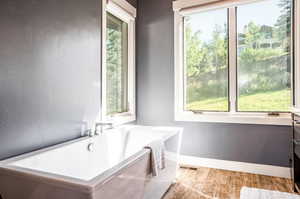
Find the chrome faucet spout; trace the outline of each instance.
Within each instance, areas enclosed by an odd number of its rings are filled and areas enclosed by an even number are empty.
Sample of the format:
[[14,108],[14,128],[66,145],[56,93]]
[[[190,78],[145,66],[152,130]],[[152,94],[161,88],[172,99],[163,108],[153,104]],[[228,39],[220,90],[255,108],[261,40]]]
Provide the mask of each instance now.
[[113,123],[109,122],[99,122],[95,124],[95,130],[94,135],[99,135],[98,130],[100,126],[100,133],[102,134],[104,130],[105,125],[107,128],[105,129],[112,129],[113,127]]

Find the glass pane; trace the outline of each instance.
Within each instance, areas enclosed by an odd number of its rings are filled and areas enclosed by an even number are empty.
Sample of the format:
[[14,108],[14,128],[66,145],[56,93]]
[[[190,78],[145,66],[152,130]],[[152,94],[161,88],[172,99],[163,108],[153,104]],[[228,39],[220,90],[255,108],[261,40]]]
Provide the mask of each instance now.
[[128,67],[127,68],[128,48],[128,24],[119,19],[111,14],[107,13],[107,44],[106,48],[107,52],[106,85],[106,107],[108,115],[112,115],[118,113],[127,112],[128,110],[127,96],[128,92],[128,77],[127,73]]
[[228,111],[228,39],[227,16],[227,9],[218,9],[199,13],[188,16],[184,19],[185,29],[185,110],[204,111]]
[[290,35],[291,31],[291,12],[292,0],[268,0],[260,2],[241,6],[237,8],[238,50],[237,48],[238,58],[238,111],[254,111],[258,112],[273,111],[284,112],[289,111],[291,104],[291,39]]

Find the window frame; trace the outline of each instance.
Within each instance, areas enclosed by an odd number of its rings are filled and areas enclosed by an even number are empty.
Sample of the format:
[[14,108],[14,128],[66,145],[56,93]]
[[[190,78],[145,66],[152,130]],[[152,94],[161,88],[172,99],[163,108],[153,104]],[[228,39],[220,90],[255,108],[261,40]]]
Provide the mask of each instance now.
[[295,92],[294,95],[295,101],[294,108],[300,110],[300,23],[300,2],[296,0],[294,0],[294,18],[293,16],[294,22],[294,46],[294,56],[295,54],[294,63],[294,72],[295,76],[294,81],[294,88]]
[[[136,92],[135,61],[135,38],[135,27],[136,9],[132,6],[125,0],[102,0],[102,56],[101,79],[101,86],[102,90],[101,95],[101,120],[111,122],[115,124],[122,124],[135,121],[136,119],[136,97],[135,90]],[[106,82],[106,66],[107,68],[106,59],[106,42],[107,20],[107,12],[114,16],[127,23],[128,25],[128,54],[127,52],[128,60],[128,65],[127,63],[128,71],[128,89],[127,93],[128,101],[128,111],[112,115],[112,116],[107,115],[106,106],[106,89],[107,91]]]
[[[175,121],[211,122],[218,123],[230,123],[253,124],[276,125],[291,125],[291,113],[279,113],[279,116],[269,115],[269,112],[242,112],[237,110],[237,27],[237,12],[236,7],[240,5],[261,1],[264,0],[230,0],[226,1],[214,0],[178,0],[173,2],[174,18],[174,30],[175,82],[175,101],[174,105],[175,113]],[[184,25],[184,17],[193,13],[204,11],[214,10],[221,8],[228,8],[228,17],[229,51],[233,49],[235,53],[229,53],[229,79],[229,112],[202,112],[184,111],[184,78]],[[292,94],[295,99],[292,103],[296,107],[300,108],[300,58],[299,54],[300,50],[300,25],[298,25],[300,20],[300,3],[296,4],[296,0],[293,0],[294,9],[294,13],[292,13],[293,25],[296,32],[292,31],[293,45],[295,46],[292,51],[292,58],[295,57],[295,61],[292,65],[292,82],[295,82],[292,88]]]

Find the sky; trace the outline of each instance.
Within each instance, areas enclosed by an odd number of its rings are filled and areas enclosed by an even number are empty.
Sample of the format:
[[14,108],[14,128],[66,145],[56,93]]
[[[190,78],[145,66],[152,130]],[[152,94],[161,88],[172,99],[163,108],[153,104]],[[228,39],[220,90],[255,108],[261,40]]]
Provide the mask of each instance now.
[[[237,13],[237,26],[238,32],[243,32],[243,27],[251,21],[253,21],[257,24],[262,25],[268,25],[272,26],[275,24],[278,17],[281,14],[280,11],[281,10],[278,4],[280,0],[265,0],[263,1],[249,4],[238,6]],[[211,38],[212,32],[215,25],[216,24],[223,26],[223,24],[227,23],[227,9],[223,9],[213,10],[196,14],[190,15],[190,21],[191,27],[193,32],[197,31],[200,29],[202,33],[201,36],[202,39],[207,40]]]

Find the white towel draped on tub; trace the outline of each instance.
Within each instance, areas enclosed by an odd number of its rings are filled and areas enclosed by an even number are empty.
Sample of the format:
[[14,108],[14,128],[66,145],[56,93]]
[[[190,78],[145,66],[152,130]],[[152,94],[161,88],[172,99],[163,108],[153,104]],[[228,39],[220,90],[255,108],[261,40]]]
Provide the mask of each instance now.
[[145,148],[147,148],[151,150],[151,165],[152,175],[154,176],[158,176],[159,172],[159,170],[161,170],[165,168],[165,148],[164,143],[162,139],[158,139],[148,144]]

